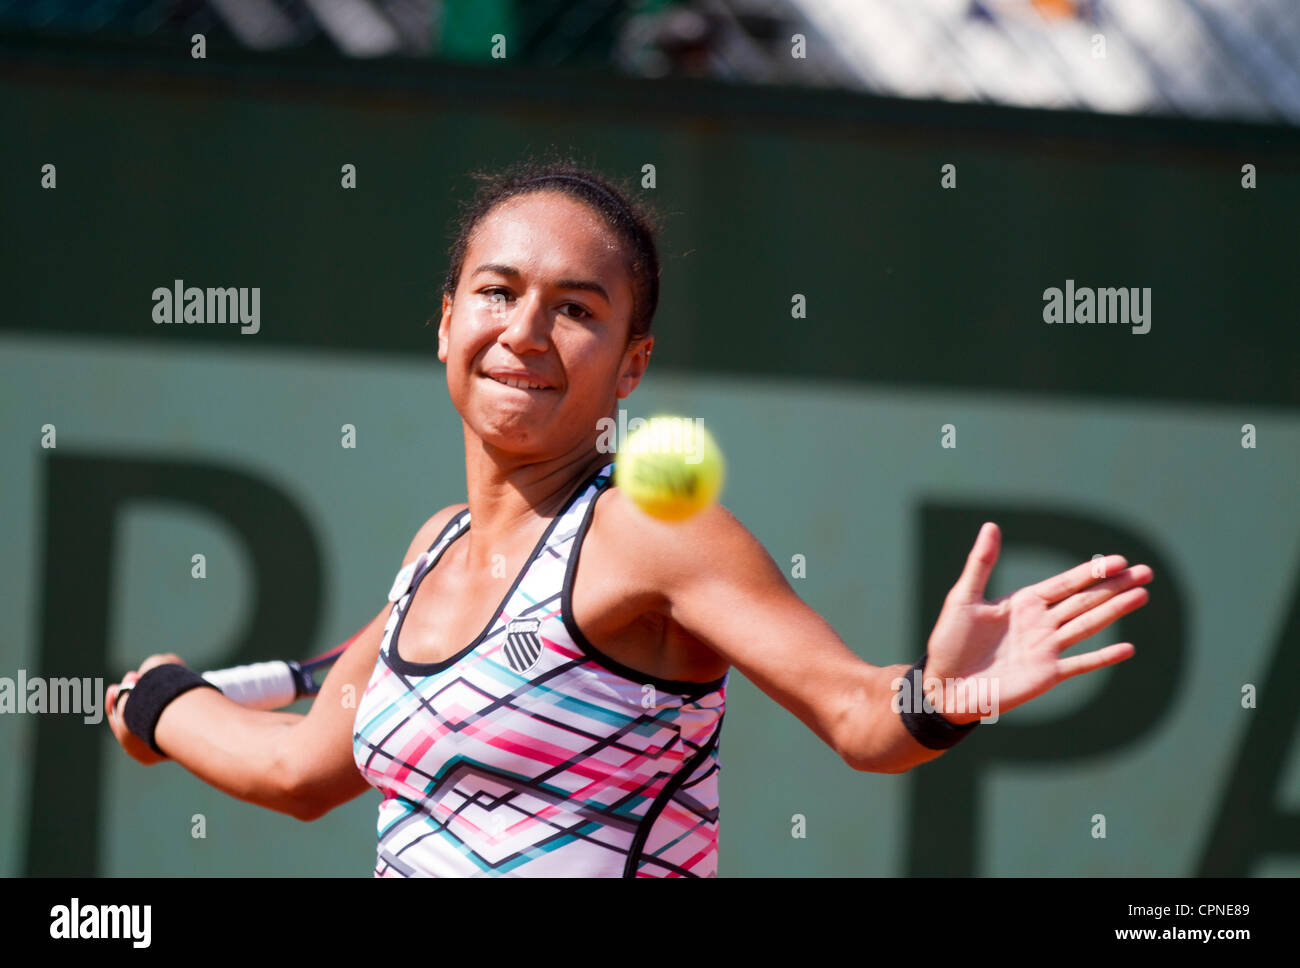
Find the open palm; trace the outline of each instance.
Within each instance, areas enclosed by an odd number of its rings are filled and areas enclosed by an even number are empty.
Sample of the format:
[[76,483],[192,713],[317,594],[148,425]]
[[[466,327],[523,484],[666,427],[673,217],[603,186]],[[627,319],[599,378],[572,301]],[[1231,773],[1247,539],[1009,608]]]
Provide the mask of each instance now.
[[985,589],[1000,552],[1001,534],[996,524],[986,523],[981,529],[960,578],[949,593],[929,640],[924,679],[968,680],[954,689],[966,689],[965,706],[944,705],[943,712],[950,721],[960,724],[981,718],[974,691],[981,679],[994,685],[999,715],[1047,691],[1065,679],[1126,660],[1136,652],[1131,642],[1116,643],[1081,655],[1062,657],[1061,653],[1145,604],[1150,594],[1143,588],[1155,575],[1147,565],[1127,566],[1127,560],[1117,554],[1090,561],[991,602],[984,600]]

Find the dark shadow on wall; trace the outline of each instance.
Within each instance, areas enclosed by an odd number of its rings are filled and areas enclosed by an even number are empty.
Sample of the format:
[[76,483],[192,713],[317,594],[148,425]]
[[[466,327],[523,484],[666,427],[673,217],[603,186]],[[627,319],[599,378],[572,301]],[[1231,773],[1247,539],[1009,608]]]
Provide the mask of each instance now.
[[1184,639],[1185,603],[1170,561],[1146,537],[1103,519],[1074,513],[982,504],[977,506],[926,502],[919,509],[922,592],[917,622],[918,657],[943,607],[944,598],[961,573],[982,523],[993,520],[1003,535],[1001,561],[1011,549],[1059,552],[1080,563],[1098,553],[1123,555],[1130,564],[1146,563],[1156,574],[1148,604],[1122,618],[1124,641],[1132,641],[1139,653],[1116,668],[1088,704],[1050,722],[1019,726],[1003,721],[978,729],[957,747],[914,771],[909,786],[904,870],[910,875],[979,875],[984,858],[980,854],[981,835],[991,827],[984,819],[981,781],[1004,764],[1067,763],[1114,755],[1144,740],[1171,713],[1186,673],[1187,654]]
[[[222,659],[222,665],[306,655],[314,639],[322,598],[322,558],[319,543],[304,513],[284,490],[250,473],[210,463],[46,452],[43,499],[44,533],[38,650],[32,675],[99,677],[114,683],[122,671],[107,668],[114,552],[121,512],[131,505],[161,502],[186,505],[220,518],[241,537],[252,562],[253,603],[245,634]],[[107,718],[96,727],[88,727],[79,716],[45,715],[37,719],[28,815],[25,870],[28,875],[92,875],[99,872],[102,773],[102,731],[108,730]]]

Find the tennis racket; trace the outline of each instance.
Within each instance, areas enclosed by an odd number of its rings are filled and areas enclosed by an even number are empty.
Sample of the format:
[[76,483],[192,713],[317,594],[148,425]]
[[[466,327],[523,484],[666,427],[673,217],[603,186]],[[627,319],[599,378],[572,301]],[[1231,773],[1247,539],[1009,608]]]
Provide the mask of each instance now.
[[203,678],[233,701],[248,708],[265,711],[275,710],[289,705],[299,699],[313,697],[319,692],[320,686],[315,677],[317,672],[328,667],[361,635],[360,630],[356,635],[328,652],[303,661],[276,660],[231,667],[202,673]]

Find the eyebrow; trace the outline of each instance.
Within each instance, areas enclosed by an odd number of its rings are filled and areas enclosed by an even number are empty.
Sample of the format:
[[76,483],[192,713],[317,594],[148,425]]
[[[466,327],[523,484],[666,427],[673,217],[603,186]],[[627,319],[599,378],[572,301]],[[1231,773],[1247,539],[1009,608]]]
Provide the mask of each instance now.
[[[559,288],[588,291],[598,294],[608,304],[612,305],[610,298],[604,287],[595,281],[576,279],[558,279],[554,285]],[[521,278],[521,273],[515,267],[502,264],[486,263],[477,267],[471,276],[484,272],[493,272],[514,279]]]

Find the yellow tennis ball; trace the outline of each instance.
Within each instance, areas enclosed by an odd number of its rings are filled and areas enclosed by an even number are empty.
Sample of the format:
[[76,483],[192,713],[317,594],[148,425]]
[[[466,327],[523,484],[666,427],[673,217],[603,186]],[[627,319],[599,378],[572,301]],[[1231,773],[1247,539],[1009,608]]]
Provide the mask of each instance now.
[[722,488],[725,470],[722,454],[700,418],[686,418],[674,416],[654,416],[627,437],[616,459],[615,483],[641,509],[651,516],[668,521],[682,521],[715,502]]

